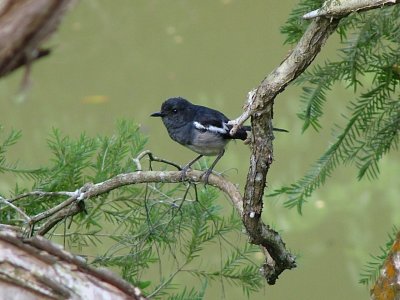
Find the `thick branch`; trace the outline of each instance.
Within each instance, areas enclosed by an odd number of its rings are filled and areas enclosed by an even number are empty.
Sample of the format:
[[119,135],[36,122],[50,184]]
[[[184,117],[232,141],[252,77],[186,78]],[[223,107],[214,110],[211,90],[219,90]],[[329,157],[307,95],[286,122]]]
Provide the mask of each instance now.
[[266,184],[266,176],[273,159],[273,147],[272,143],[273,137],[272,127],[273,107],[273,102],[275,98],[287,85],[307,68],[314,59],[329,36],[337,28],[338,20],[318,19],[311,23],[306,32],[290,55],[269,75],[265,78],[257,89],[252,102],[247,109],[252,112],[252,129],[253,133],[252,140],[253,145],[244,197],[244,213],[243,217],[244,223],[253,243],[261,245],[269,252],[274,262],[265,264],[264,273],[269,283],[274,284],[280,273],[286,269],[295,268],[295,257],[286,250],[285,245],[278,234],[263,223],[261,217],[263,206],[263,197]]
[[108,271],[95,269],[89,266],[81,259],[63,250],[60,246],[40,237],[36,237],[29,239],[23,239],[21,235],[9,228],[2,227],[0,233],[0,287],[2,299],[80,299],[84,297],[92,299],[94,297],[99,300],[104,299],[146,299],[141,294],[140,290]]

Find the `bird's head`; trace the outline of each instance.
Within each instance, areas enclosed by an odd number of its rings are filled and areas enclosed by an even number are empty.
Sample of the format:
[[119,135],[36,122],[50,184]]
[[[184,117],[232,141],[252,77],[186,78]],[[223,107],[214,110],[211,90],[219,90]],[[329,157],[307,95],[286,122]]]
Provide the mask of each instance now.
[[160,112],[155,112],[149,116],[156,117],[161,117],[164,123],[167,128],[172,127],[180,127],[186,124],[191,120],[193,112],[192,107],[193,109],[193,104],[186,100],[180,97],[172,98],[167,100],[162,104]]

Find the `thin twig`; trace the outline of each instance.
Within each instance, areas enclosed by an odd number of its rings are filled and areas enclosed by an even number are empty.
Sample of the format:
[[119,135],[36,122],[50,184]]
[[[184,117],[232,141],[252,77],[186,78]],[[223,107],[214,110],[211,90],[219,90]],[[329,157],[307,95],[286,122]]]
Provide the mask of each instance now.
[[153,161],[164,163],[173,166],[179,170],[182,170],[181,166],[171,161],[167,160],[154,156],[150,150],[146,150],[142,152],[135,158],[131,160],[136,164],[137,170],[138,171],[142,171],[142,167],[140,161],[144,156],[148,156],[151,163]]
[[72,197],[74,194],[74,192],[63,191],[55,192],[34,191],[33,191],[31,192],[29,192],[18,195],[15,197],[8,199],[4,199],[7,201],[11,203],[18,200],[31,196],[47,197],[60,196],[65,196]]
[[19,208],[10,202],[5,199],[2,199],[0,196],[0,203],[3,203],[8,206],[12,208],[18,212],[28,223],[31,221],[31,218],[24,212]]
[[36,215],[31,218],[31,223],[36,223],[52,215],[53,215],[64,208],[68,206],[80,198],[81,195],[80,190],[78,190],[70,193],[74,196],[72,196],[63,202],[52,208],[46,211],[40,213]]
[[252,105],[255,99],[257,89],[254,89],[247,93],[249,94],[248,95],[247,102],[244,108],[245,109],[243,113],[237,118],[228,122],[229,125],[233,125],[232,129],[230,131],[230,135],[233,136],[237,131],[244,123],[245,121],[249,119],[251,115],[251,111],[250,108]]

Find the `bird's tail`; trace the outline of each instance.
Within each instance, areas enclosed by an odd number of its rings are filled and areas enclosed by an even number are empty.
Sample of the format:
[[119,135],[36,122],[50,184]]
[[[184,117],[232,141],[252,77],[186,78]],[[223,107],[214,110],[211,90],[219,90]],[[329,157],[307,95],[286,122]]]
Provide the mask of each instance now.
[[[274,126],[273,131],[282,132],[289,132],[289,131],[285,129],[277,128],[276,129]],[[251,131],[251,126],[243,126],[242,128],[247,131]]]
[[277,128],[273,127],[273,131],[282,132],[287,132],[288,134],[289,131],[285,129],[279,128]]

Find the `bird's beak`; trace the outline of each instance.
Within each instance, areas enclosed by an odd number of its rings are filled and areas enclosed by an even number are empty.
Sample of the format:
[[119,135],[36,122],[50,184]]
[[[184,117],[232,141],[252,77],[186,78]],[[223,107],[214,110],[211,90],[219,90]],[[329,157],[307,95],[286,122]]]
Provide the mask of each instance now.
[[160,112],[156,112],[154,113],[153,113],[149,116],[154,117],[163,117],[164,115]]

